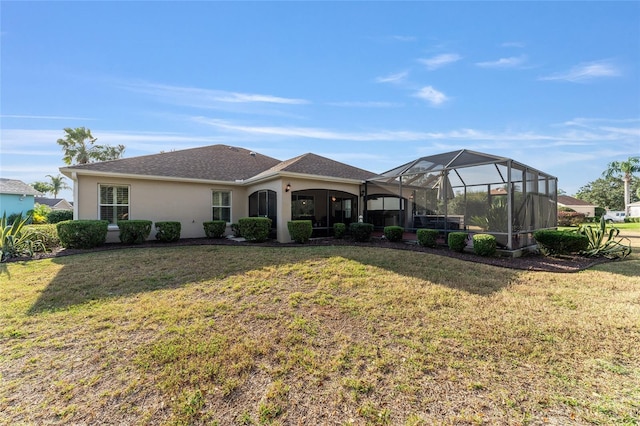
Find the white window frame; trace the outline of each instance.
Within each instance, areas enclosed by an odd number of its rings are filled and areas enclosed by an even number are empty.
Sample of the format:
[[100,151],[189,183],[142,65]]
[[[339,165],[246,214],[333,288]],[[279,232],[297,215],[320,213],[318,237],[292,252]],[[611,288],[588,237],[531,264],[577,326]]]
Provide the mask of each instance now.
[[[214,216],[214,209],[218,208],[223,209],[228,209],[229,213],[229,221],[227,221],[227,224],[231,223],[233,218],[232,213],[232,191],[223,189],[211,189],[211,214],[212,220],[216,220]],[[216,205],[214,202],[215,197],[214,194],[217,193],[228,193],[229,205]]]
[[[99,220],[103,220],[101,216],[101,210],[103,206],[111,207],[115,208],[119,206],[126,206],[128,210],[128,219],[131,219],[131,186],[126,184],[119,184],[100,183],[98,186],[98,195],[97,193],[98,203],[97,201],[98,209],[97,216]],[[127,188],[127,196],[128,204],[116,204],[118,203],[102,204],[101,201],[101,191],[103,187],[120,188]],[[108,229],[118,229],[117,222],[117,217],[116,219],[116,223],[109,223]],[[118,192],[114,191],[114,195]]]

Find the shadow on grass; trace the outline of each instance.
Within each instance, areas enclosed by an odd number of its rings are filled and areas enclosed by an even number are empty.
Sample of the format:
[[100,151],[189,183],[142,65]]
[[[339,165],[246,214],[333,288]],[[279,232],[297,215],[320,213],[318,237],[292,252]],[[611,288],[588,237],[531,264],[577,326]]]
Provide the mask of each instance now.
[[28,314],[36,314],[47,311],[66,309],[93,301],[115,298],[153,291],[176,288],[192,283],[220,279],[270,267],[333,257],[340,257],[389,271],[402,276],[411,277],[478,295],[489,295],[507,286],[518,275],[517,271],[489,266],[431,254],[380,248],[344,246],[291,246],[273,247],[260,245],[250,246],[199,245],[192,246],[145,247],[103,251],[56,258],[52,262],[63,266],[29,310]]

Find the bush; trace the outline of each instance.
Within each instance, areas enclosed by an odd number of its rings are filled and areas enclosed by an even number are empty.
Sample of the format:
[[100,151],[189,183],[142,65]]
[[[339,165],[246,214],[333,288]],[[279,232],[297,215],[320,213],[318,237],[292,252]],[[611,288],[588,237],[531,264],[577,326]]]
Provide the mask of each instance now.
[[11,225],[17,221],[20,222],[24,222],[24,224],[31,224],[32,222],[32,217],[29,213],[24,219],[22,213],[11,213],[6,219],[6,224]]
[[350,224],[350,232],[354,240],[360,242],[365,242],[370,241],[372,232],[373,232],[374,226],[373,224],[359,222],[355,222]]
[[35,203],[34,208],[29,212],[32,217],[32,223],[37,224],[43,224],[47,223],[47,218],[48,214],[53,210],[48,206],[43,204]]
[[205,234],[207,238],[222,238],[226,230],[226,221],[222,220],[215,220],[213,221],[208,221],[203,223]]
[[237,223],[232,223],[230,226],[232,232],[235,238],[236,237],[241,237],[239,226]]
[[585,214],[573,211],[558,211],[558,226],[578,226],[585,221]]
[[625,223],[640,223],[640,217],[626,217],[624,220]]
[[122,220],[117,222],[120,231],[119,238],[122,243],[129,244],[141,244],[147,239],[151,231],[152,221],[146,220]]
[[44,251],[51,250],[54,248],[60,247],[60,241],[55,224],[43,224],[39,225],[29,225],[25,226],[25,231],[31,234],[31,239],[39,241],[42,243],[42,247],[38,247],[36,251],[40,251],[41,248],[43,252]]
[[41,241],[32,239],[36,237],[25,229],[30,217],[28,216],[23,219],[21,214],[15,218],[13,222],[9,223],[8,219],[5,212],[0,220],[0,262],[3,262],[12,257],[27,256],[31,257],[35,251],[44,250]]
[[577,253],[586,250],[589,244],[589,240],[586,235],[581,235],[575,232],[569,231],[547,230],[538,230],[533,233],[534,238],[542,250],[547,252],[549,254],[564,254]]
[[[605,219],[602,217],[598,226],[592,226],[582,225],[579,229],[577,233],[584,236],[588,239],[588,248],[580,253],[590,256],[602,256],[611,259],[623,259],[629,255],[632,251],[630,242],[628,238],[615,239],[619,236],[620,230],[615,227],[608,227]],[[627,245],[623,244],[623,240],[627,242]]]
[[453,251],[462,252],[466,246],[468,235],[466,232],[450,232],[447,239],[449,249]]
[[426,229],[422,228],[417,230],[417,240],[419,245],[426,247],[435,248],[437,243],[438,231],[433,229]]
[[475,234],[472,239],[473,241],[473,250],[475,254],[482,256],[491,256],[495,254],[497,246],[495,236],[487,234]]
[[158,240],[162,242],[174,242],[180,240],[181,227],[181,223],[176,221],[162,221],[155,223],[155,227],[157,231],[155,237]]
[[386,239],[393,242],[401,241],[403,236],[404,230],[402,227],[398,226],[388,226],[383,228],[383,233]]
[[50,224],[55,224],[64,221],[69,220],[73,220],[73,210],[53,210],[47,214],[47,222]]
[[238,228],[242,237],[249,241],[258,242],[263,242],[267,240],[270,232],[272,223],[271,219],[264,217],[247,217],[245,218],[240,218],[238,222]]
[[343,223],[335,223],[333,226],[334,234],[334,238],[339,239],[343,238],[346,232],[346,225]]
[[303,243],[308,242],[312,234],[313,230],[312,220],[294,220],[288,222],[287,225],[291,238],[297,243]]
[[105,220],[71,220],[57,223],[56,228],[62,247],[69,248],[88,249],[96,247],[105,243],[107,235],[109,222]]

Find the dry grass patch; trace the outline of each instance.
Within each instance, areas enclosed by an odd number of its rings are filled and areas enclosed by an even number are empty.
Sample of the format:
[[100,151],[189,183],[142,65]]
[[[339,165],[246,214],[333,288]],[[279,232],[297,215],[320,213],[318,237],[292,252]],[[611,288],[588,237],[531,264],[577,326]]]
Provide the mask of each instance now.
[[0,421],[9,424],[75,423],[162,424],[372,424],[564,424],[636,424],[640,412],[640,354],[637,349],[640,332],[640,257],[574,274],[520,272],[420,253],[372,248],[332,247],[277,248],[259,247],[196,246],[113,251],[7,265],[0,282]]

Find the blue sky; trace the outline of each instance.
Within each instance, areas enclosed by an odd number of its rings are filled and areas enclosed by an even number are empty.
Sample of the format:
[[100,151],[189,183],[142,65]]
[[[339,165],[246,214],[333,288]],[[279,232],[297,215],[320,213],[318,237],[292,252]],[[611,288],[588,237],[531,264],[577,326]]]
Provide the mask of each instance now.
[[[59,173],[63,154],[56,142],[65,127],[89,127],[100,144],[125,144],[127,157],[222,143],[243,147],[284,160],[309,151],[379,173],[419,157],[462,148],[509,157],[559,177],[559,187],[570,194],[599,177],[609,162],[640,154],[640,2],[88,2],[1,2],[1,98],[1,176],[31,183]],[[61,194],[72,200],[71,190]]]

